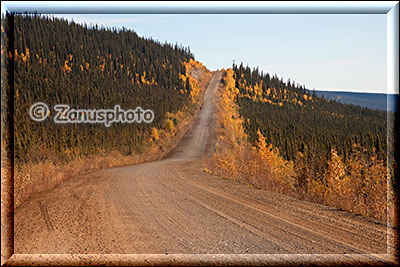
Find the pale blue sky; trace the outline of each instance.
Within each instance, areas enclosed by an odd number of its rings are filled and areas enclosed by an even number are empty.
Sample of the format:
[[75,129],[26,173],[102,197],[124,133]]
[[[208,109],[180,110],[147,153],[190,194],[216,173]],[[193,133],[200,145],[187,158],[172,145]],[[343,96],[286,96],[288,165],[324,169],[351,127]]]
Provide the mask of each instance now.
[[363,92],[386,92],[386,15],[382,14],[335,15],[331,14],[294,15],[262,14],[236,15],[226,14],[222,15],[202,14],[185,15],[179,14],[170,15],[162,14],[143,15],[79,14],[72,15],[58,15],[69,19],[73,18],[76,23],[92,23],[107,26],[124,27],[136,31],[139,35],[173,43],[177,42],[190,47],[196,58],[212,70],[231,67],[234,59],[237,64],[241,62],[252,67],[258,66],[265,71],[283,77],[285,81],[289,78],[304,85],[308,88],[320,90],[333,90]]
[[[387,13],[397,2],[306,2],[236,2],[232,3],[222,2],[193,3],[183,2],[88,2],[84,1],[74,2],[25,2],[3,1],[2,10],[9,9],[21,12],[38,12],[44,14],[56,13],[58,17],[72,18],[79,23],[90,23],[119,28],[123,26],[137,32],[140,36],[151,37],[162,42],[179,43],[190,47],[196,58],[212,70],[231,67],[233,61],[254,67],[258,66],[262,70],[283,77],[285,81],[289,78],[311,89],[369,92],[394,93],[386,91],[387,85],[387,54]],[[247,12],[255,13],[259,10],[271,14],[178,14],[179,12],[204,13],[210,12],[219,10],[223,13]],[[76,13],[95,12],[102,13],[126,13],[122,14],[78,14]],[[297,14],[277,15],[281,13],[294,13],[311,13],[315,14]],[[146,10],[157,14],[128,14],[131,13],[147,13]],[[349,14],[317,14],[317,13],[347,13]],[[74,15],[60,15],[68,11]],[[365,14],[378,12],[383,14]],[[168,15],[168,9],[173,13]]]

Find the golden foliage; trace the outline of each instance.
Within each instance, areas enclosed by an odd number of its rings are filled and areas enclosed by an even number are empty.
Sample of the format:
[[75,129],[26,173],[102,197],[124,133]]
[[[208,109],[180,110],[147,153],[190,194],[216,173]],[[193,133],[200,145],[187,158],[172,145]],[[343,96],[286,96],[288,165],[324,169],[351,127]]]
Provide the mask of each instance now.
[[173,121],[171,119],[167,119],[165,122],[165,127],[170,133],[174,132],[175,129]]
[[385,220],[387,215],[387,187],[388,183],[387,170],[383,161],[377,159],[376,155],[369,156],[366,150],[354,144],[354,151],[349,160],[345,164],[335,150],[331,150],[331,158],[329,165],[327,176],[328,190],[329,191],[326,203],[355,213],[377,218],[381,220]]
[[202,63],[199,62],[192,59],[191,58],[188,62],[184,62],[185,70],[185,75],[180,74],[180,78],[185,85],[187,80],[188,80],[191,88],[191,92],[190,92],[192,100],[192,103],[195,103],[199,101],[199,95],[201,90],[201,86],[200,83],[202,79],[202,76],[210,76],[204,74],[209,74],[209,72]]
[[62,68],[65,73],[70,73],[72,70],[70,66],[68,64],[68,60],[65,60],[63,68]]
[[[225,71],[224,86],[220,91],[220,99],[218,108],[217,127],[217,138],[216,151],[208,163],[207,167],[212,172],[219,175],[250,184],[261,188],[265,188],[282,192],[287,188],[292,188],[292,184],[293,164],[285,161],[279,155],[279,151],[266,143],[264,136],[258,130],[258,138],[257,148],[251,147],[247,140],[247,135],[244,130],[243,119],[239,116],[238,107],[234,99],[239,95],[239,91],[235,86],[235,81],[232,68]],[[254,91],[258,92],[260,87],[257,85]]]
[[159,140],[159,136],[157,128],[152,127],[151,130],[151,137],[153,141],[157,141]]
[[[268,142],[259,130],[257,131],[258,139],[256,147],[252,147],[247,140],[247,136],[243,127],[243,119],[239,116],[236,98],[239,94],[233,74],[233,70],[229,69],[225,71],[224,87],[219,89],[219,101],[217,113],[217,142],[215,146],[215,151],[211,158],[204,162],[204,166],[210,173],[231,179],[260,188],[286,194],[295,197],[321,203],[366,216],[375,218],[385,223],[387,216],[387,191],[388,177],[385,163],[377,159],[374,151],[370,153],[354,144],[354,152],[346,162],[335,150],[331,150],[330,159],[327,164],[318,175],[310,171],[307,159],[303,153],[298,152],[296,159],[296,166],[291,162],[280,157],[278,149]],[[259,84],[252,88],[248,87],[248,94],[258,95]],[[292,97],[292,102],[302,106],[304,104],[299,100]],[[275,103],[265,97],[261,101],[280,105],[284,103]],[[274,89],[268,88],[266,95],[275,94]],[[309,101],[313,98],[303,95],[304,101]],[[388,203],[393,206],[393,196]]]

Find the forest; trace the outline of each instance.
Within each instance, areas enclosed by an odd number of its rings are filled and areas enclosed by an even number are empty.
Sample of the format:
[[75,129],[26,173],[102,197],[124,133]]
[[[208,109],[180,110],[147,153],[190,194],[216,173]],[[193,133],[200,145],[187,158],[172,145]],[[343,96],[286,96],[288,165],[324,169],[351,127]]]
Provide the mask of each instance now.
[[[48,190],[72,178],[92,170],[156,160],[165,156],[179,141],[187,130],[201,104],[202,95],[211,77],[211,72],[195,59],[189,48],[138,36],[134,31],[123,28],[107,28],[94,25],[83,25],[60,18],[35,14],[7,14],[2,16],[1,43],[2,61],[2,86],[2,154],[12,161],[14,176],[14,203],[16,207],[37,192]],[[149,123],[139,122],[127,123],[115,122],[109,127],[102,123],[58,123],[54,121],[57,115],[56,105],[67,105],[73,110],[113,110],[116,105],[122,110],[151,110],[155,118]],[[33,121],[30,116],[30,108],[37,102],[45,103],[49,108],[48,117],[41,121]]]
[[246,131],[249,135],[249,140],[254,143],[257,141],[257,129],[261,132],[271,144],[278,148],[285,160],[294,160],[297,152],[308,153],[322,153],[328,160],[331,149],[335,149],[346,160],[352,153],[354,144],[360,145],[369,151],[377,153],[380,159],[386,159],[387,151],[386,133],[387,129],[386,111],[378,111],[360,107],[355,105],[343,104],[333,100],[327,100],[312,93],[303,86],[290,81],[284,82],[275,75],[271,77],[268,73],[264,74],[256,69],[251,70],[249,66],[245,67],[241,64],[240,66],[233,65],[235,84],[239,91],[237,102],[240,108],[240,115],[245,119],[244,123]]
[[[15,15],[14,50],[15,120],[15,157],[17,162],[25,162],[36,150],[49,151],[61,160],[67,160],[71,155],[88,155],[116,150],[126,155],[141,150],[144,143],[150,138],[152,131],[166,127],[166,114],[174,114],[192,105],[192,87],[187,76],[187,68],[184,64],[195,58],[188,48],[140,37],[132,30],[81,25],[62,19],[47,16],[31,15]],[[50,108],[56,104],[66,104],[77,109],[112,109],[117,103],[123,109],[134,109],[139,106],[145,109],[153,110],[156,119],[150,124],[116,124],[109,128],[99,124],[57,124],[48,119],[42,122],[34,122],[27,116],[30,106],[37,102],[45,102]],[[47,157],[44,152],[41,157]]]
[[204,171],[262,189],[281,193],[300,199],[320,203],[373,218],[381,222],[394,222],[395,216],[393,212],[396,183],[394,176],[394,165],[388,163],[386,150],[391,141],[386,142],[386,112],[369,109],[325,99],[289,80],[286,83],[276,75],[272,76],[257,69],[234,64],[232,68],[226,70],[223,84],[219,92],[219,103],[217,107],[217,140],[214,155],[203,163]]
[[[21,203],[35,192],[48,189],[81,172],[97,168],[101,165],[90,157],[108,158],[105,167],[142,162],[136,159],[124,161],[121,156],[152,154],[159,155],[168,141],[177,134],[176,128],[183,122],[187,123],[200,105],[201,91],[199,83],[206,84],[212,74],[196,60],[188,48],[141,37],[131,30],[82,25],[63,19],[38,15],[15,15],[10,26],[2,22],[2,35],[6,32],[3,25],[14,29],[12,42],[5,43],[6,38],[2,38],[2,55],[7,51],[8,69],[13,71],[13,142],[16,171],[15,180],[15,203]],[[395,185],[393,170],[387,159],[387,149],[391,150],[392,137],[387,135],[387,112],[342,103],[322,97],[291,80],[284,82],[282,78],[247,66],[233,64],[232,68],[227,70],[219,94],[217,125],[217,141],[214,154],[205,165],[211,173],[265,189],[333,206],[384,221],[388,214],[386,207],[393,204],[393,189]],[[152,123],[114,123],[111,128],[100,124],[58,124],[50,119],[39,122],[30,119],[29,108],[36,102],[43,102],[52,107],[57,104],[66,104],[75,109],[112,109],[116,104],[125,110],[139,108],[153,110],[155,117]],[[191,76],[193,68],[207,74],[198,81]],[[9,89],[2,78],[2,90]],[[388,180],[390,197],[386,198]],[[2,136],[2,141],[12,139]],[[68,172],[61,175],[61,168]],[[158,157],[150,157],[146,160],[154,160]],[[6,106],[2,98],[2,108]]]

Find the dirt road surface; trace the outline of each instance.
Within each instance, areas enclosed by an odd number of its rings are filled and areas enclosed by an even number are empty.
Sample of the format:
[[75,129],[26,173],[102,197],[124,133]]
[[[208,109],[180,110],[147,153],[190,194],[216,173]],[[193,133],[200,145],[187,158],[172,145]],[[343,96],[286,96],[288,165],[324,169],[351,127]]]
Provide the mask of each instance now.
[[[392,253],[394,235],[387,226],[370,221],[365,218],[324,206],[301,201],[275,193],[257,189],[205,173],[201,170],[200,159],[212,152],[214,139],[215,107],[214,96],[221,79],[221,73],[215,73],[205,94],[204,104],[193,126],[170,156],[160,161],[114,168],[93,172],[72,180],[50,191],[36,195],[15,211],[15,254],[120,254],[163,254],[166,261],[177,258],[173,254],[186,254],[186,260],[193,256],[187,254],[209,254],[213,256],[202,255],[210,262],[227,261],[226,254],[249,262],[275,260],[312,259],[317,262],[332,258],[346,262],[351,260],[355,262],[372,261],[378,263],[389,259],[387,253]],[[140,256],[134,259],[151,259],[151,256]]]

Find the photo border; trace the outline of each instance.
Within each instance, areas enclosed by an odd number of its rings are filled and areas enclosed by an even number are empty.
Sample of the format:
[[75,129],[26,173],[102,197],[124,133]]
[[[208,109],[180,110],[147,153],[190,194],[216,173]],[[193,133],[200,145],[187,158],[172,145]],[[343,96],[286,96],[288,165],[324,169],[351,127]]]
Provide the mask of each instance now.
[[[388,238],[387,254],[233,254],[86,254],[14,254],[14,193],[13,120],[14,101],[13,80],[13,64],[6,65],[7,60],[2,53],[1,64],[2,69],[7,67],[8,76],[3,77],[2,71],[2,84],[8,82],[10,89],[5,91],[2,89],[2,124],[1,128],[2,136],[8,136],[5,146],[2,150],[1,183],[1,265],[85,265],[89,266],[106,265],[221,265],[299,265],[308,264],[319,265],[364,264],[383,265],[389,262],[398,263],[398,252],[399,244],[396,238],[390,243]],[[11,2],[2,3],[2,11],[22,13],[57,14],[387,14],[387,89],[399,94],[399,2],[394,1],[388,2],[312,2],[308,1],[292,2],[209,2],[205,1],[185,2],[96,2],[93,8],[93,2],[60,2],[56,4],[49,2],[27,2],[23,3]],[[398,119],[388,114],[388,138],[395,135],[398,123]],[[388,149],[388,155],[393,155],[398,163],[398,152]],[[397,209],[398,193],[395,191],[395,218],[398,214]],[[387,231],[397,237],[397,232],[388,225]],[[8,42],[8,51],[14,51],[13,42]],[[13,39],[13,31],[9,31],[8,38]],[[395,138],[394,148],[399,144]],[[9,21],[9,25],[13,28],[13,21]],[[397,251],[390,251],[391,246]]]

